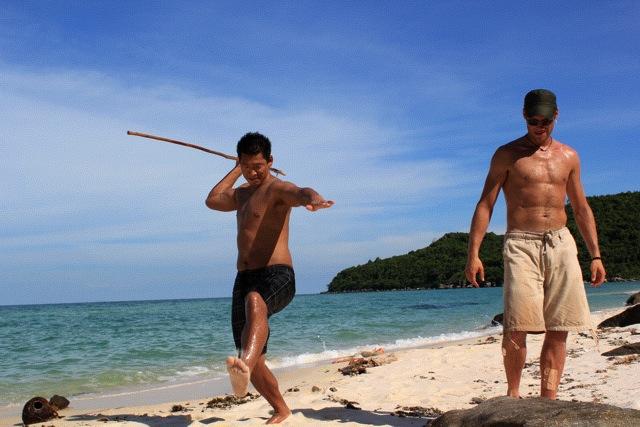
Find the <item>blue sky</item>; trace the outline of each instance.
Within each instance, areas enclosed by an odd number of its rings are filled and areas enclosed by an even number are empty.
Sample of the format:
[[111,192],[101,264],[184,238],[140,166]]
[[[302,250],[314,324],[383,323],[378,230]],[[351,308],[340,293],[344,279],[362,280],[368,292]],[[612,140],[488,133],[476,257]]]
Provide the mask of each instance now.
[[[522,97],[530,88],[547,87],[557,92],[560,114],[554,136],[577,149],[582,159],[582,178],[588,196],[640,189],[638,133],[640,129],[640,5],[636,2],[498,2],[494,1],[368,2],[192,2],[5,1],[0,4],[0,180],[0,272],[0,304],[230,296],[235,270],[235,216],[208,210],[203,201],[210,188],[234,165],[229,161],[189,149],[127,136],[127,129],[159,134],[233,153],[236,141],[247,131],[260,130],[272,139],[275,162],[299,186],[310,186],[337,203],[332,209],[315,213],[295,209],[291,221],[291,241],[299,293],[320,293],[340,269],[426,246],[447,231],[466,231],[494,148],[523,134]],[[504,232],[504,206],[500,199],[490,229]]]

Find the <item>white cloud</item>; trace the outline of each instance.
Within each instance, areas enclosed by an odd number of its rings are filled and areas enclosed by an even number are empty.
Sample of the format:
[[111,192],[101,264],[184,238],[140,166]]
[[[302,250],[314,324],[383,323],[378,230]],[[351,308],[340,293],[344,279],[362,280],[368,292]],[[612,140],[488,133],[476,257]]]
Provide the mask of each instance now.
[[[412,151],[400,142],[404,131],[369,117],[315,108],[276,107],[241,98],[204,96],[168,85],[152,85],[132,88],[102,74],[71,70],[41,72],[0,66],[4,97],[0,98],[0,113],[9,122],[0,149],[8,164],[0,172],[4,204],[0,217],[7,227],[0,239],[4,268],[13,271],[5,277],[28,276],[29,267],[44,264],[52,271],[63,265],[121,267],[123,273],[97,277],[108,282],[138,278],[145,265],[189,267],[222,259],[227,267],[212,274],[226,278],[234,271],[235,234],[233,215],[209,212],[202,203],[207,193],[233,163],[182,147],[126,136],[126,130],[147,131],[233,153],[236,141],[245,131],[258,130],[271,137],[277,166],[287,171],[290,180],[302,186],[311,186],[337,202],[332,211],[320,212],[292,224],[294,236],[300,234],[294,257],[301,267],[315,268],[320,259],[326,276],[336,274],[325,267],[339,265],[331,256],[339,255],[341,262],[366,254],[372,257],[390,255],[425,245],[424,237],[433,235],[423,219],[415,220],[422,206],[471,182],[473,177],[460,173],[460,164],[445,157],[428,159],[406,156]],[[395,210],[409,219],[395,231],[387,225]],[[301,289],[323,289],[326,277],[306,284]],[[395,233],[412,224],[424,226],[398,238]],[[58,276],[52,272],[50,280],[73,280],[74,275]]]

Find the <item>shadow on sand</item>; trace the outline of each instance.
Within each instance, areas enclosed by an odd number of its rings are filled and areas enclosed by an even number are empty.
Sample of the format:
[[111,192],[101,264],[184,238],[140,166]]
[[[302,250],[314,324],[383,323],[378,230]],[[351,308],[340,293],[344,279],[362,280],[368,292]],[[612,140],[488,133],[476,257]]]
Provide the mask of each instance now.
[[[134,422],[146,425],[150,427],[182,427],[190,425],[193,421],[190,415],[171,415],[163,416],[153,415],[117,414],[113,415],[93,414],[91,415],[85,414],[79,415],[72,415],[64,418],[68,421],[103,421],[107,420],[113,422],[120,422],[125,421],[130,422]],[[211,424],[226,420],[216,417],[212,417],[197,421],[202,424]]]
[[390,425],[398,427],[411,427],[418,426],[423,427],[433,419],[427,418],[418,418],[400,417],[392,415],[388,412],[377,411],[355,410],[342,407],[328,407],[318,410],[306,408],[293,410],[292,413],[302,413],[306,418],[324,421],[335,421],[345,423],[349,422],[375,426],[386,426]]

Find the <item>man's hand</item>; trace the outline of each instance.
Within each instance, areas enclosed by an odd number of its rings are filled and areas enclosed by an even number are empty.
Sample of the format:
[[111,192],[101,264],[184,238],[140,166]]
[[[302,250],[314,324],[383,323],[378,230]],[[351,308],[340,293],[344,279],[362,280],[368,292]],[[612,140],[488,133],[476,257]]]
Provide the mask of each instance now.
[[333,201],[329,201],[325,200],[320,196],[316,196],[318,197],[313,197],[310,203],[305,205],[305,208],[310,211],[317,211],[317,210],[331,207],[334,203]]
[[598,287],[604,283],[606,279],[606,272],[603,264],[600,259],[595,259],[591,261],[590,269],[591,275],[591,286]]
[[468,259],[465,269],[465,275],[467,279],[472,285],[474,287],[479,287],[476,277],[479,273],[480,281],[484,282],[485,279],[484,274],[484,268],[481,260],[477,257]]

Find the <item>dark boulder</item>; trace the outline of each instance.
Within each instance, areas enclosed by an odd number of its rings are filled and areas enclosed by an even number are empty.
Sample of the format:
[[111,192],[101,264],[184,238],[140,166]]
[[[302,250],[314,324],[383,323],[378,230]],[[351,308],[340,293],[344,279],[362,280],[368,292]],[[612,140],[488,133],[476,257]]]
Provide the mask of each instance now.
[[626,305],[632,305],[639,304],[640,302],[640,292],[637,292],[629,297],[626,302]]
[[555,426],[610,427],[640,425],[640,410],[621,408],[609,405],[584,402],[573,402],[553,400],[541,398],[517,399],[504,396],[490,399],[483,402],[474,408],[466,410],[454,410],[446,412],[431,423],[430,427],[551,427]]
[[627,344],[621,346],[601,354],[604,356],[623,356],[636,354],[640,354],[640,341],[639,343]]
[[622,312],[605,320],[598,325],[598,328],[615,327],[622,327],[638,323],[640,323],[640,304],[636,304]]
[[49,403],[53,406],[54,406],[56,410],[61,410],[66,408],[69,406],[70,402],[68,399],[62,396],[58,395],[54,395],[49,399]]
[[36,423],[44,422],[59,417],[54,407],[52,407],[46,399],[41,397],[34,397],[27,402],[23,407],[22,416],[23,423],[26,425]]
[[503,325],[504,312],[499,314],[495,315],[491,322],[491,326],[496,326]]

